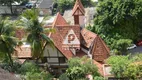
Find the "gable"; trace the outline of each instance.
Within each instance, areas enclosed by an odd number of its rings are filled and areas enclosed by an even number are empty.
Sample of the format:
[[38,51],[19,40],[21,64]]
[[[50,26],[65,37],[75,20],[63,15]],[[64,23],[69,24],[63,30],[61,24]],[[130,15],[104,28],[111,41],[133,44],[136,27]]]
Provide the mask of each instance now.
[[80,42],[77,37],[73,30],[71,29],[66,36],[63,42],[63,44],[71,45],[72,44],[80,44]]
[[58,11],[57,16],[52,24],[52,26],[61,25],[68,25],[68,23],[66,21]]
[[73,16],[78,9],[82,12],[83,16],[85,13],[85,12],[84,8],[80,0],[76,0],[75,4],[73,8],[73,14],[72,14]]
[[98,36],[97,37],[94,41],[93,49],[92,49],[91,53],[92,55],[94,60],[99,61],[103,61],[109,57],[109,51],[108,47],[107,47],[102,39]]
[[82,9],[78,6],[77,6],[73,14],[74,15],[84,15],[84,13]]

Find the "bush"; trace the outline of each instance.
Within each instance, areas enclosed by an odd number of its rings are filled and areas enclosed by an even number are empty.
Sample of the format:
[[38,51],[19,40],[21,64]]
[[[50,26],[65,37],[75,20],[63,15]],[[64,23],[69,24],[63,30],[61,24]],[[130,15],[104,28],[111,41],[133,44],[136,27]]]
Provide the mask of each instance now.
[[97,76],[93,78],[95,79],[93,80],[104,80],[104,78],[99,76]]
[[[27,62],[23,64],[20,69],[20,73],[22,74],[21,77],[26,80],[52,80],[53,76],[50,75],[50,73],[40,70],[40,69],[35,63]],[[23,75],[24,75],[24,76],[23,77]]]
[[24,75],[28,72],[40,72],[37,66],[36,65],[36,64],[29,62],[27,62],[23,64],[19,70],[20,70],[20,73]]
[[75,67],[67,69],[66,73],[68,77],[72,80],[82,78],[85,76],[84,70],[80,67]]
[[66,72],[67,76],[72,80],[75,79],[79,80],[77,79],[85,79],[85,76],[88,74],[92,74],[94,76],[99,76],[100,74],[99,75],[98,70],[95,64],[93,64],[91,59],[90,59],[85,56],[82,58],[78,58],[78,57],[70,59],[68,62],[69,67]]
[[66,74],[62,74],[61,76],[60,74],[59,80],[70,80],[67,76]]
[[127,78],[128,77],[133,80],[138,80],[139,77],[142,77],[142,70],[141,72],[142,68],[142,62],[134,62],[130,64],[129,64],[124,72],[124,74]]
[[49,74],[45,72],[27,72],[26,75],[26,80],[52,80],[53,77]]
[[9,66],[11,65],[7,63],[2,63],[1,69],[2,67],[3,69],[8,71],[11,72],[15,73],[19,73],[19,69],[21,66],[22,65],[17,62],[15,62],[14,61],[13,66]]
[[119,78],[122,77],[124,77],[124,72],[126,69],[128,65],[131,61],[130,59],[129,61],[129,56],[112,56],[108,58],[107,61],[108,64],[111,65],[112,68],[111,73],[115,76]]

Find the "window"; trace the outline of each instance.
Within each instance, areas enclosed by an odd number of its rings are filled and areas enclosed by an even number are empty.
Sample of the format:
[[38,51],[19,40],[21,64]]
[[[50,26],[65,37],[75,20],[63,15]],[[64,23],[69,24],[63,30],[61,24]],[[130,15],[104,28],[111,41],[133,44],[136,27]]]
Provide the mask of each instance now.
[[59,57],[59,63],[66,63],[65,57]]
[[42,59],[42,63],[46,63],[47,62],[47,58],[45,57],[43,58]]

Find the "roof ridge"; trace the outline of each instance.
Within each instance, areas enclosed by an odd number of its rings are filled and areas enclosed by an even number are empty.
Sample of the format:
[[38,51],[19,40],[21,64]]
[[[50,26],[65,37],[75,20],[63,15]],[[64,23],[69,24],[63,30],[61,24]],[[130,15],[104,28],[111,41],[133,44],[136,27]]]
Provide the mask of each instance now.
[[100,37],[101,36],[96,36],[99,38],[97,39],[101,39],[100,40],[107,51],[109,53],[110,52],[109,49],[104,42]]
[[68,25],[68,24],[61,14],[58,12],[57,15],[52,24],[53,27],[57,25]]
[[76,0],[75,4],[73,8],[73,15],[75,13],[78,7],[79,7],[79,11],[80,9],[83,13],[84,14],[85,14],[85,10],[80,0]]

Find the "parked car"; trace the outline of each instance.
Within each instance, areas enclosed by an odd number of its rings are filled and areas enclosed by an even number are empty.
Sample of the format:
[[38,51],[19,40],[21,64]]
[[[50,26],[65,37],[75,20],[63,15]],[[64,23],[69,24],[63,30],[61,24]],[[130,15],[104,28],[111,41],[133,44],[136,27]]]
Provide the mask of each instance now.
[[137,46],[142,46],[142,40],[140,40],[137,42]]
[[24,5],[28,8],[32,8],[34,5],[34,3],[30,2],[28,2],[28,3]]
[[131,44],[128,48],[127,46],[127,50],[128,50],[138,47],[134,44]]

